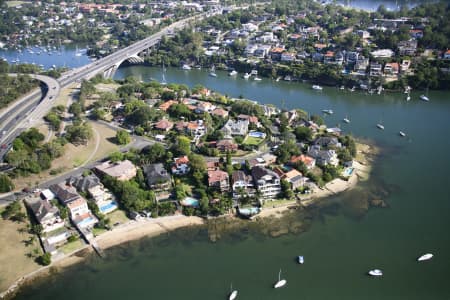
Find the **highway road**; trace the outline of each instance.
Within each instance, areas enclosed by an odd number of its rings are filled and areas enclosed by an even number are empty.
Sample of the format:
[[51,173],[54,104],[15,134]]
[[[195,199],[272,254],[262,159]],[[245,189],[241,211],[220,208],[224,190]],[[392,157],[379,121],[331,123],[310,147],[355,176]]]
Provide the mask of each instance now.
[[[60,87],[59,82],[55,79],[47,76],[31,74],[28,75],[44,83],[48,89],[46,93],[43,97],[41,90],[37,89],[30,94],[15,102],[2,112],[0,116],[0,160],[3,160],[4,156],[9,150],[12,142],[21,132],[30,127],[37,121],[43,118],[53,104],[60,92]],[[11,76],[17,76],[17,74],[8,74]]]

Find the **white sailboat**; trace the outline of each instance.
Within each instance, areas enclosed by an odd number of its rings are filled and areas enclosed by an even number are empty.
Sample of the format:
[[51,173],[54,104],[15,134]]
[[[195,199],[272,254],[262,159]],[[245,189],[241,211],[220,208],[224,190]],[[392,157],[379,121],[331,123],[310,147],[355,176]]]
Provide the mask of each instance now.
[[403,131],[399,131],[399,135],[402,137],[405,137],[406,135]]
[[384,130],[385,129],[383,124],[382,126],[382,121],[378,122],[380,123],[377,123],[376,127],[381,130]]
[[319,85],[314,85],[313,84],[312,89],[317,90],[322,90],[322,87]]
[[278,281],[275,283],[274,288],[280,288],[286,285],[287,281],[288,280],[282,279],[281,278],[281,270],[280,268],[279,274]]
[[210,71],[209,76],[213,77],[217,77],[217,74],[215,72],[215,66],[213,65]]
[[228,298],[229,300],[233,300],[237,298],[238,292],[237,290],[233,290],[232,284],[231,284],[229,297]]
[[350,123],[350,121],[348,117],[346,116],[343,120],[344,123]]
[[381,270],[377,269],[372,269],[374,270],[370,270],[368,273],[369,275],[374,276],[382,276],[383,274]]
[[254,81],[261,81],[262,79],[260,77],[256,76],[254,77]]
[[429,99],[426,95],[421,95],[420,98],[422,101],[427,101],[428,103]]
[[82,54],[78,49],[78,47],[76,44],[76,51],[75,56],[79,57],[83,55]]
[[423,261],[430,260],[433,256],[434,255],[430,253],[426,253],[428,254],[425,254],[421,256],[416,260],[420,262],[421,261]]

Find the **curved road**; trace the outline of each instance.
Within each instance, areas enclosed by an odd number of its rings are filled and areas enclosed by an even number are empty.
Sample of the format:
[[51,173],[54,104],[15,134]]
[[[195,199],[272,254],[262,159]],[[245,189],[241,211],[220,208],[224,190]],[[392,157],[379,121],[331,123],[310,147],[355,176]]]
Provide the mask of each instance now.
[[[54,101],[59,94],[60,90],[60,83],[55,79],[47,76],[31,74],[27,74],[27,75],[44,83],[47,87],[47,94],[42,98],[42,93],[38,90],[33,91],[32,93],[15,102],[6,109],[0,114],[0,161],[11,147],[11,143],[20,133],[30,127],[34,122],[43,118],[48,111],[52,106]],[[8,74],[11,76],[17,76],[17,74]]]

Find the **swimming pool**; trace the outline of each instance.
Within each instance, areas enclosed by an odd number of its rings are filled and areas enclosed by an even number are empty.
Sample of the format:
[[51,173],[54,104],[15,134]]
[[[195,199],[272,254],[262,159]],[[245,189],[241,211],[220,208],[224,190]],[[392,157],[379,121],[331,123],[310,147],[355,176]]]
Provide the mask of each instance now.
[[344,176],[349,176],[347,177],[351,176],[354,170],[354,168],[352,167],[348,167],[350,168],[346,168],[344,171],[344,175],[343,173]]
[[90,217],[83,219],[81,222],[77,223],[77,226],[82,227],[87,226],[93,222],[97,221],[94,219],[96,218]]
[[266,135],[266,134],[262,132],[252,131],[254,132],[250,132],[249,131],[248,136],[258,138],[264,139]]
[[111,211],[112,210],[116,209],[118,207],[117,202],[113,201],[111,202],[106,205],[99,207],[99,209],[102,213],[106,213]]
[[198,207],[199,205],[199,200],[191,197],[187,197],[181,201],[180,202],[183,206],[187,206]]

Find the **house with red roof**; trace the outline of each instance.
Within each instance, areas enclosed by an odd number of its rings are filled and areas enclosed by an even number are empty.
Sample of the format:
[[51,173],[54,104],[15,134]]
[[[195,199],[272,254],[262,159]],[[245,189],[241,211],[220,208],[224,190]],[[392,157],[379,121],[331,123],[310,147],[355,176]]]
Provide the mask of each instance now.
[[218,189],[223,192],[229,190],[229,178],[228,173],[220,170],[214,170],[212,171],[208,171],[208,183],[209,187],[217,188]]
[[164,119],[163,119],[156,123],[155,122],[154,128],[158,130],[167,132],[168,131],[172,129],[174,125],[171,121]]

